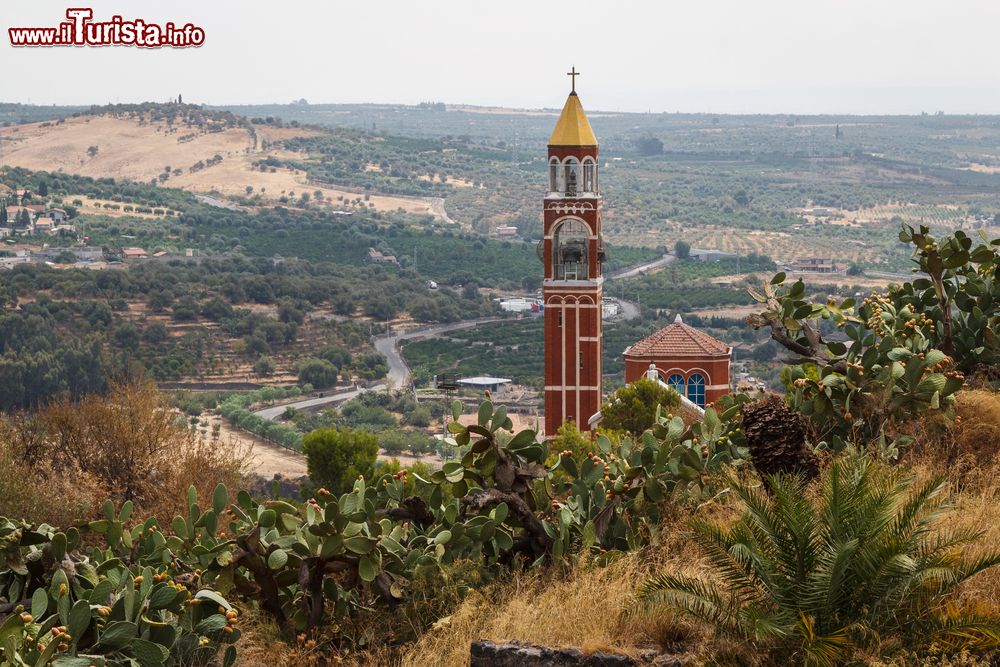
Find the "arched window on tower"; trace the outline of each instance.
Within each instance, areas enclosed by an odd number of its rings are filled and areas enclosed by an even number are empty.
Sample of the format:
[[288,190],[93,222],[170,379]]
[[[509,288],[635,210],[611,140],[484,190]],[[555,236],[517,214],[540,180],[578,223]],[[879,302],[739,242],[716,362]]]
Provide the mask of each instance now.
[[590,230],[581,220],[567,219],[556,228],[553,239],[553,254],[554,280],[586,280],[589,276],[588,250]]
[[549,191],[553,193],[561,191],[559,180],[560,174],[558,158],[552,157],[549,163]]
[[683,396],[685,395],[685,381],[682,375],[675,373],[667,377],[666,384]]
[[576,159],[571,157],[566,160],[564,169],[565,171],[565,187],[564,191],[567,196],[575,196],[579,188],[580,184],[579,164]]
[[695,373],[688,378],[687,389],[687,398],[700,407],[704,407],[706,398],[705,393],[706,385],[705,378],[702,374]]
[[583,166],[583,191],[587,193],[593,193],[597,192],[596,183],[596,166],[594,162],[591,158],[585,158],[582,164]]

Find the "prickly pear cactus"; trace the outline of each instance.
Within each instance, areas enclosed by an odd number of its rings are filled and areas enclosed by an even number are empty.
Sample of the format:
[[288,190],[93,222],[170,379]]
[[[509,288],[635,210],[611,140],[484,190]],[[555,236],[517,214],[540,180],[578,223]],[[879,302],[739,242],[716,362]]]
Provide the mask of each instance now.
[[[178,569],[153,519],[125,530],[133,509],[127,502],[118,513],[110,502],[104,505],[104,518],[60,533],[47,525],[34,527],[0,518],[0,532],[5,570],[0,573],[0,594],[10,601],[10,612],[0,625],[0,647],[6,665],[39,665],[133,667],[152,667],[180,664],[206,665],[222,653],[222,665],[233,665],[236,655],[233,645],[240,635],[235,623],[238,613],[221,595],[200,586],[197,577]],[[83,549],[80,534],[90,531],[105,536],[106,548]]]

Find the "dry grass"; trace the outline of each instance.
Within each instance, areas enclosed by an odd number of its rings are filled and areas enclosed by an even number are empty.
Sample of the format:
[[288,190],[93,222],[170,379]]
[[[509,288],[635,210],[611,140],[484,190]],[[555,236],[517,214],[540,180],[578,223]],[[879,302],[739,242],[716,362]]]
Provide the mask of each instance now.
[[[2,129],[0,133],[4,140],[4,163],[29,169],[76,174],[97,178],[104,177],[124,178],[144,182],[158,176],[167,165],[187,170],[193,164],[219,153],[225,160],[244,154],[252,145],[249,135],[244,128],[231,128],[221,132],[201,133],[191,141],[179,142],[177,138],[192,131],[184,129],[169,134],[166,122],[147,122],[143,124],[134,119],[87,115],[68,119],[63,124],[48,124],[36,123]],[[87,152],[90,146],[98,146],[98,152],[92,156]]]
[[[691,624],[669,616],[634,616],[623,613],[631,607],[636,586],[652,573],[665,568],[691,575],[704,574],[705,570],[700,555],[686,538],[685,524],[688,513],[678,512],[661,527],[665,541],[642,551],[625,554],[606,568],[586,560],[562,573],[550,570],[516,574],[503,583],[471,594],[454,613],[422,636],[405,654],[400,663],[402,667],[463,667],[468,664],[470,643],[477,640],[507,641],[516,640],[550,646],[577,647],[586,652],[607,652],[636,656],[643,649],[678,651],[692,648],[693,639],[703,638],[704,632]],[[720,507],[706,510],[726,517],[731,511]]]
[[[959,417],[953,425],[944,420],[923,420],[908,462],[922,478],[944,473],[952,486],[955,509],[945,522],[948,529],[971,529],[983,531],[983,537],[969,553],[974,554],[1000,549],[1000,393],[985,389],[975,389],[957,394],[956,412]],[[977,576],[964,586],[960,596],[961,600],[1000,610],[1000,569],[991,569]]]
[[285,642],[275,624],[255,608],[250,607],[245,611],[241,610],[240,623],[242,633],[238,646],[236,667],[256,667],[264,665],[275,667],[286,665],[304,665],[309,663],[303,662],[297,648]]
[[900,431],[914,435],[915,440],[907,456],[948,477],[956,491],[987,492],[997,484],[996,475],[1000,460],[1000,394],[988,389],[973,389],[956,394],[956,419],[954,423],[942,416],[925,417],[904,425]]

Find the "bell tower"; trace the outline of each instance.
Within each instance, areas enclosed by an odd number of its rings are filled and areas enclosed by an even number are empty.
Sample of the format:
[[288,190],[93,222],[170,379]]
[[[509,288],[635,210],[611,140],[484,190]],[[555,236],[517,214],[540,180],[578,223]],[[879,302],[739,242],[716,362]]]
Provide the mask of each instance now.
[[601,203],[598,174],[598,143],[575,90],[576,67],[569,72],[573,85],[548,144],[548,192],[544,199],[543,238],[538,249],[544,268],[543,288],[545,365],[544,374],[545,433],[551,438],[565,421],[575,421],[582,430],[589,430],[589,419],[599,411],[602,395],[602,266],[604,254],[601,232]]

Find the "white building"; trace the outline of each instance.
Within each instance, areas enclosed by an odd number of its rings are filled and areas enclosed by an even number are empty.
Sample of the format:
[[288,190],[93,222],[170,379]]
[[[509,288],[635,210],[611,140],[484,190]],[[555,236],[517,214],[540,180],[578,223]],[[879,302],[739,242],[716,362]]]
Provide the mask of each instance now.
[[456,382],[460,387],[477,389],[484,391],[488,390],[494,394],[500,393],[513,381],[509,378],[504,378],[488,376],[474,376],[476,377],[462,378]]
[[539,299],[523,297],[508,297],[497,299],[501,309],[505,312],[517,313],[536,312],[540,310],[541,302]]

